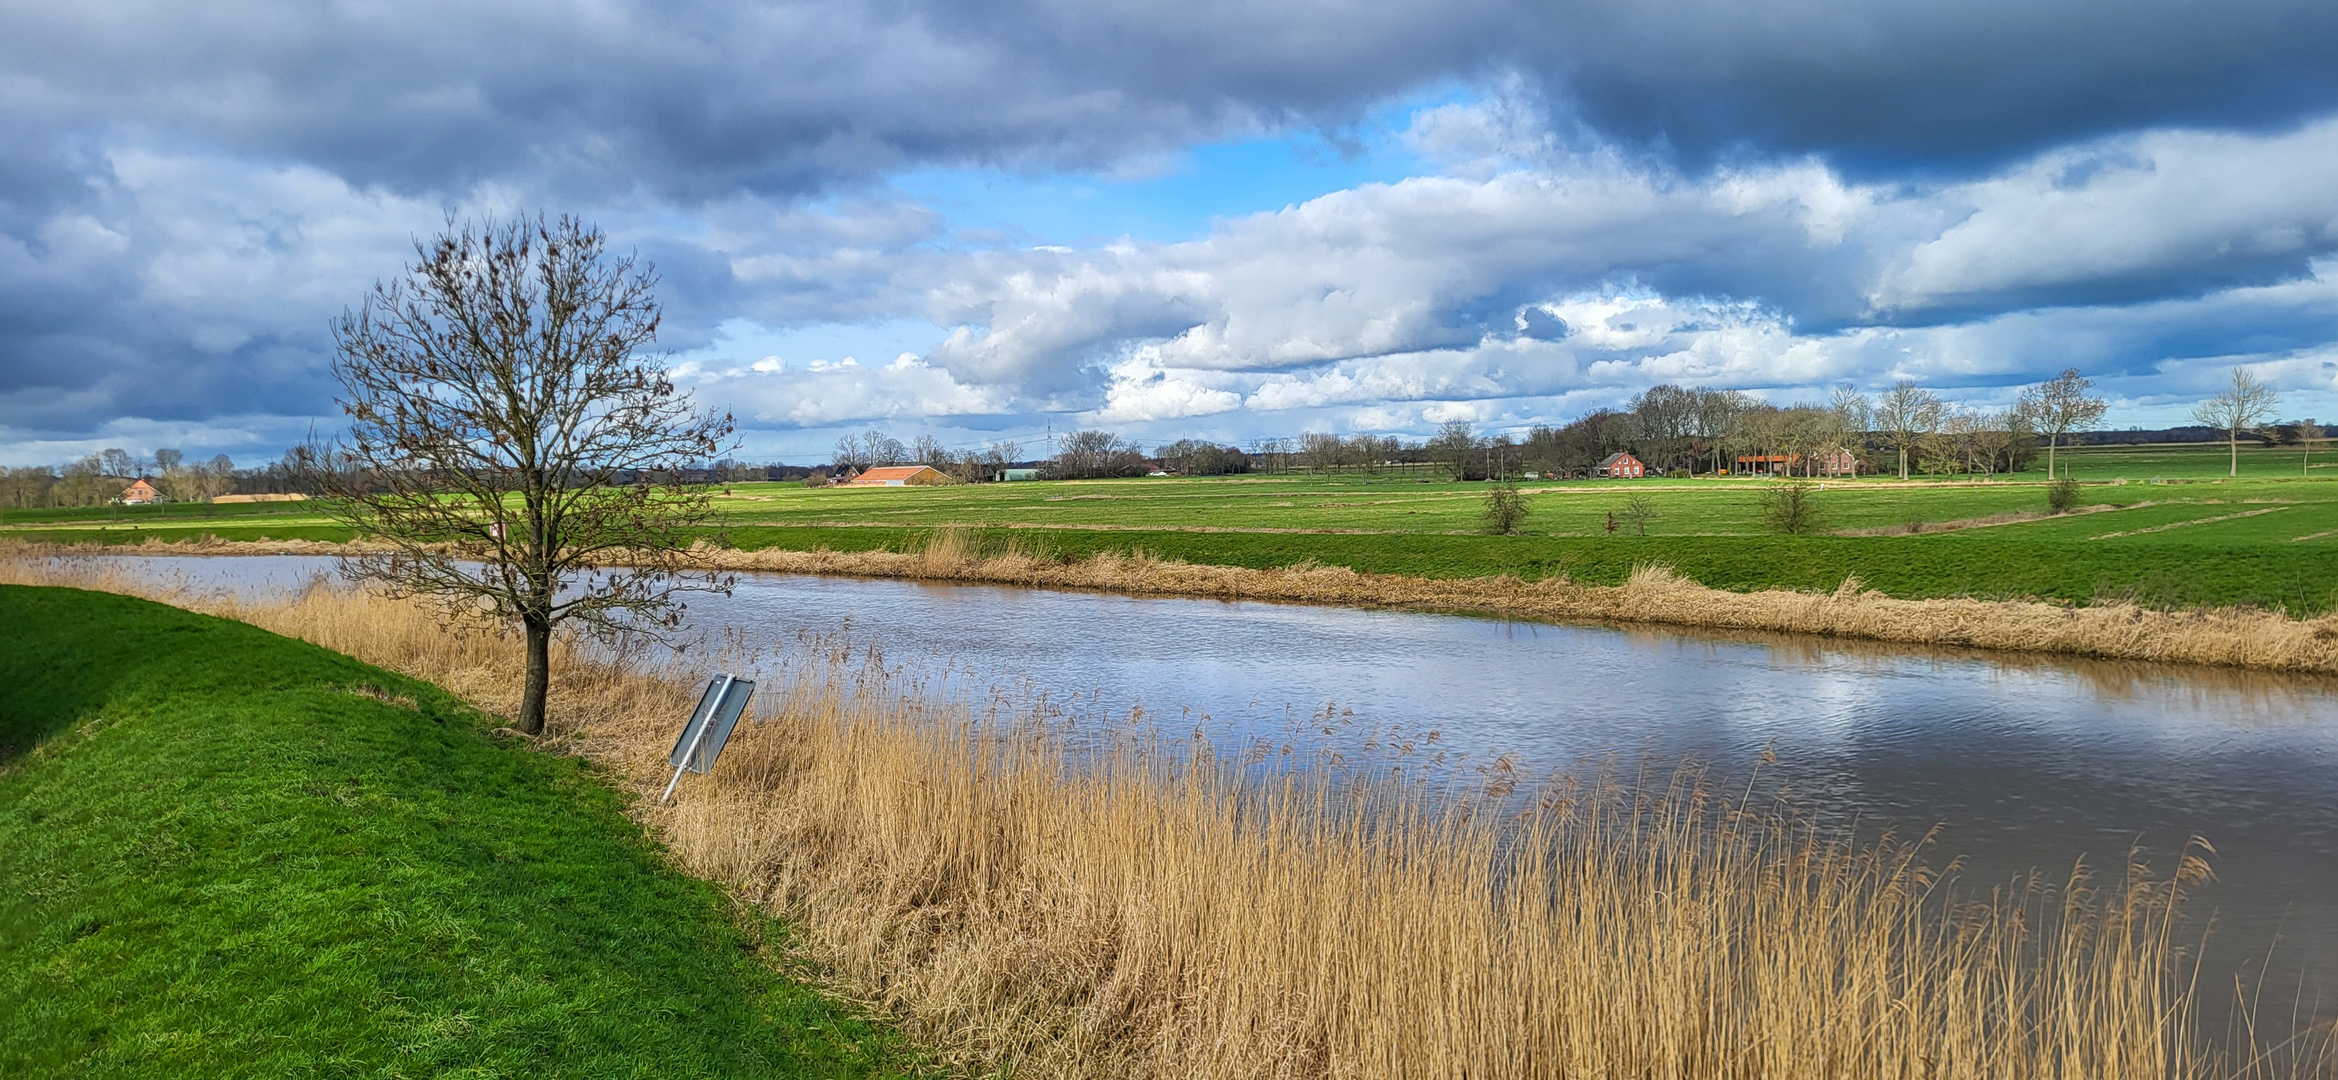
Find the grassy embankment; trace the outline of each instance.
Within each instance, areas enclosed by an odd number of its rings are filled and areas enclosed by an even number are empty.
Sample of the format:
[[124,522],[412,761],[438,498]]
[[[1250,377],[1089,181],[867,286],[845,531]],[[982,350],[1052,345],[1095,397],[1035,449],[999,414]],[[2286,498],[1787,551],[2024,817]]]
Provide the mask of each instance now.
[[[1477,794],[1430,801],[1372,769],[1304,773],[1259,786],[1237,764],[1127,741],[1075,765],[1040,731],[915,695],[880,672],[806,656],[793,679],[773,679],[720,767],[672,808],[640,807],[687,867],[792,920],[808,953],[950,1058],[1027,1077],[1444,1077],[1649,1076],[1779,1078],[2302,1075],[2204,1054],[2170,921],[2171,885],[2139,876],[1975,899],[1940,886],[1917,849],[1847,840],[1764,806],[1740,806],[1690,776],[1679,786],[1523,786],[1497,767]],[[416,608],[351,591],[315,590],[291,602],[225,610],[445,685],[492,709],[512,706],[516,651],[491,637],[441,634]],[[673,673],[598,666],[564,647],[554,705],[556,739],[640,791],[658,785],[672,721],[694,689]],[[144,589],[85,561],[0,564],[0,576]]]
[[[1723,590],[1835,590],[1847,577],[1896,598],[2034,598],[2071,605],[2123,600],[2158,607],[2247,605],[2313,616],[2338,603],[2338,483],[2303,479],[2297,450],[2245,448],[2241,480],[2225,481],[2222,447],[2092,448],[2065,454],[2084,486],[2078,515],[2046,516],[2044,486],[2033,473],[1990,482],[1832,481],[1821,495],[1827,533],[1787,538],[1763,529],[1755,504],[1763,481],[1717,480],[1532,483],[1526,535],[1495,538],[1475,533],[1485,486],[1382,477],[1259,477],[978,485],[958,488],[814,491],[791,485],[735,484],[719,502],[723,540],[742,551],[917,551],[941,529],[965,531],[977,550],[1075,562],[1107,553],[1258,570],[1317,564],[1373,574],[1445,579],[1501,576],[1619,585],[1640,565],[1661,565],[1692,581]],[[351,537],[309,505],[0,511],[0,537],[69,543],[197,539],[343,541]],[[1660,514],[1643,536],[1604,531],[1606,516],[1632,494],[1645,497]]]
[[778,924],[736,912],[717,890],[672,871],[584,761],[531,751],[491,736],[483,716],[441,690],[251,626],[105,593],[0,585],[0,931],[0,1074],[11,1077],[394,1076],[905,1076],[897,1040],[772,970],[765,939]]

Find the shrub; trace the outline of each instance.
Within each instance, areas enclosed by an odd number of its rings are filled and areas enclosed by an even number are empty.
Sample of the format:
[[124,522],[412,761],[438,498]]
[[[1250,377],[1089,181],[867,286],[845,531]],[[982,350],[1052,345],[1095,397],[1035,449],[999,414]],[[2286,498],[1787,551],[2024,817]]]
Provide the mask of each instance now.
[[1760,497],[1760,517],[1763,523],[1774,530],[1791,535],[1805,534],[1817,531],[1822,519],[1819,503],[1815,495],[1816,485],[1805,481],[1787,480],[1777,482],[1763,491]]
[[1524,498],[1514,484],[1505,482],[1496,485],[1488,494],[1485,501],[1484,518],[1487,532],[1497,535],[1512,535],[1518,531],[1518,527],[1528,515],[1529,511]]
[[2050,510],[2055,514],[2066,513],[2077,506],[2079,498],[2079,484],[2074,480],[2065,478],[2055,481],[2048,486],[2047,494]]

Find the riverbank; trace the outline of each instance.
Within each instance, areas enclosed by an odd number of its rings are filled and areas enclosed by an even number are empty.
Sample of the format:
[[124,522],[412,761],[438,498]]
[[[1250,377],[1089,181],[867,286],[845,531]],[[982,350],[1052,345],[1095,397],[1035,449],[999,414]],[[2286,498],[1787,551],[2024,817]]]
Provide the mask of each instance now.
[[773,969],[782,928],[673,870],[583,761],[517,750],[488,717],[439,688],[237,622],[104,593],[0,584],[0,851],[0,1075],[155,1077],[306,1074],[604,1076],[913,1076],[897,1038]]
[[[2233,608],[2166,610],[2119,602],[2079,606],[2024,600],[1898,599],[1867,588],[1853,576],[1827,591],[1768,590],[1740,592],[1703,586],[1659,565],[1638,567],[1619,585],[1580,584],[1564,575],[1532,581],[1515,578],[1432,578],[1361,573],[1345,567],[1302,565],[1262,569],[1193,563],[1108,551],[1073,561],[1026,554],[1012,544],[986,555],[982,538],[971,530],[940,530],[920,536],[916,551],[740,550],[703,545],[694,552],[708,569],[841,575],[1110,591],[1119,593],[1445,611],[1541,621],[1632,623],[1699,629],[1801,633],[1884,642],[2325,674],[2338,673],[2338,613],[2300,619],[2274,611]],[[0,560],[111,553],[248,555],[261,554],[336,555],[365,547],[315,541],[213,542],[86,547],[0,543]]]
[[[2137,876],[1979,899],[1945,891],[1918,849],[1824,835],[1780,808],[1737,805],[1692,773],[1648,783],[1532,783],[1494,768],[1479,795],[1431,803],[1362,771],[1296,773],[1260,786],[1234,766],[1135,741],[1076,763],[1043,731],[896,686],[882,670],[803,655],[790,678],[770,680],[714,775],[689,778],[676,805],[632,804],[683,866],[797,926],[804,956],[967,1069],[1066,1077],[1681,1075],[1695,1077],[2227,1076],[2243,1071],[2204,1052],[2189,1027],[2194,1005],[2165,921],[2177,900],[2168,883]],[[417,607],[330,587],[270,604],[179,596],[433,681],[492,711],[514,706],[518,650],[488,634],[446,634]],[[697,689],[680,671],[599,664],[563,643],[547,748],[596,760],[621,787],[654,797],[674,723]],[[131,590],[157,586],[105,575],[103,560],[0,564],[1,573]]]

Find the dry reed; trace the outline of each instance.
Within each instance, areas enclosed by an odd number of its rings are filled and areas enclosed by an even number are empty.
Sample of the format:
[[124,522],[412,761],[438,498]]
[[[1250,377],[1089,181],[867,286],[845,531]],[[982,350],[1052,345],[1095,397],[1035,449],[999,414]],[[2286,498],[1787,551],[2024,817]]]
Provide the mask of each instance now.
[[[2106,1078],[2271,1075],[2267,1059],[2222,1059],[2203,1049],[2170,927],[2183,884],[2203,871],[2188,857],[2169,880],[2130,867],[2120,879],[1959,902],[1921,865],[1915,845],[1856,841],[1776,809],[1717,794],[1693,771],[1651,784],[1605,779],[1520,792],[1498,772],[1484,790],[1430,798],[1379,777],[1321,769],[1259,778],[1207,752],[1129,741],[1079,757],[1041,729],[913,692],[881,668],[809,654],[767,694],[712,776],[689,783],[675,806],[635,805],[683,867],[793,921],[798,947],[840,990],[894,1016],[917,1038],[967,1069],[1037,1077],[1198,1077]],[[321,584],[288,601],[251,603],[172,591],[84,560],[0,561],[0,580],[138,592],[239,618],[423,678],[506,714],[514,704],[517,649],[484,633],[448,634],[413,606]],[[552,745],[605,763],[615,781],[647,795],[663,780],[664,749],[692,691],[678,671],[594,656],[571,641],[558,657]]]
[[1641,566],[1620,587],[1576,584],[1563,577],[1530,582],[1511,577],[1442,579],[1373,574],[1310,564],[1262,570],[1105,553],[1072,563],[1014,552],[982,557],[966,532],[943,529],[920,553],[701,550],[708,563],[727,569],[1006,584],[1150,594],[1487,613],[1524,619],[1654,624],[1713,629],[1792,632],[1922,645],[1971,647],[2141,661],[2186,663],[2282,671],[2338,673],[2338,611],[2311,620],[2251,609],[2158,610],[2122,602],[2073,607],[2034,601],[1891,598],[1848,579],[1833,592],[1766,591],[1743,593],[1707,587],[1659,566]]

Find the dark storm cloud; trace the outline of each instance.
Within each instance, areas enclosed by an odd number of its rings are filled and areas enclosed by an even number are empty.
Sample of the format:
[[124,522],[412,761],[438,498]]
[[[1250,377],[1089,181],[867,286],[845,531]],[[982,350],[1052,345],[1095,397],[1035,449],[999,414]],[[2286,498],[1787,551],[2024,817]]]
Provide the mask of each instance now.
[[1858,173],[1958,171],[2001,162],[2061,143],[2147,126],[2170,125],[2271,129],[2329,109],[2338,101],[2338,6],[2314,0],[2263,0],[2230,4],[2164,0],[2121,0],[1820,3],[1798,0],[1768,5],[1709,0],[1644,3],[1619,1],[1545,8],[1531,62],[1550,75],[1553,91],[1570,94],[1593,124],[1620,140],[1666,141],[1698,160],[1743,147],[1770,152],[1816,152]]
[[1062,1],[1010,3],[410,3],[375,5],[89,3],[16,6],[0,35],[1,101],[34,139],[85,126],[127,127],[314,163],[359,183],[434,191],[511,178],[582,192],[649,188],[684,199],[730,190],[805,191],[903,166],[937,163],[1086,168],[1251,126],[1341,124],[1381,97],[1439,78],[1477,79],[1506,66],[1536,73],[1547,92],[1626,145],[1661,141],[1699,158],[1734,147],[1827,154],[1854,166],[1927,168],[2002,160],[2057,142],[2157,123],[2274,125],[2338,104],[2338,5],[2304,0],[2210,3],[1907,2],[1746,4],[1735,0],[1645,0],[1111,3]]

